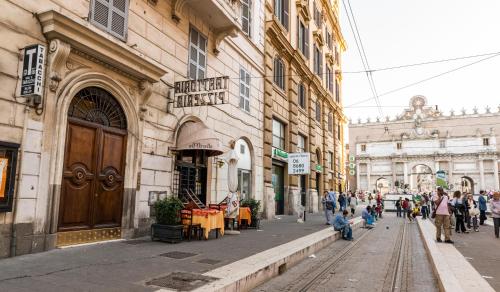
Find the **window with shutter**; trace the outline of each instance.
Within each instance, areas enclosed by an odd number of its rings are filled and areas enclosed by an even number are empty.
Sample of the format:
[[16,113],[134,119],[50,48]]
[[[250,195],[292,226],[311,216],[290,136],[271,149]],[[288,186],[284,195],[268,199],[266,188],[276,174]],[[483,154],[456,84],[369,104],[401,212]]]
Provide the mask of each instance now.
[[327,87],[329,91],[333,94],[333,78],[332,69],[329,68],[331,67],[327,67]]
[[299,106],[304,109],[307,107],[305,107],[306,103],[305,88],[302,82],[298,86],[298,98]]
[[192,28],[190,30],[189,60],[188,75],[190,79],[196,80],[205,78],[206,66],[206,59],[207,39],[200,33],[196,29]]
[[319,122],[321,122],[321,105],[319,99],[316,103],[316,120]]
[[288,30],[289,28],[289,0],[275,0],[274,3],[275,3],[274,10],[275,15],[283,26],[284,26],[284,28]]
[[274,61],[274,83],[280,88],[284,90],[285,88],[284,64],[280,58],[276,57]]
[[336,79],[335,84],[335,99],[337,103],[340,103],[340,90],[338,81]]
[[128,12],[129,0],[91,0],[90,21],[95,25],[101,29],[122,40],[126,39],[127,32]]
[[297,32],[298,47],[299,51],[307,58],[309,57],[309,50],[308,45],[309,47],[308,36],[308,29],[306,25],[298,18],[297,19],[298,23],[297,27],[298,33]]
[[251,35],[251,14],[252,4],[252,0],[243,0],[241,1],[242,7],[242,31],[250,37]]
[[250,100],[250,75],[245,69],[241,68],[240,71],[240,102],[239,104],[240,108],[248,112],[250,112],[250,108],[249,104]]
[[321,73],[322,75],[323,73],[323,60],[322,53],[323,52],[319,51],[319,70],[318,75],[320,75],[321,77],[321,79],[323,79]]
[[306,58],[309,58],[309,26],[308,24],[305,28],[304,47],[305,45],[305,54]]

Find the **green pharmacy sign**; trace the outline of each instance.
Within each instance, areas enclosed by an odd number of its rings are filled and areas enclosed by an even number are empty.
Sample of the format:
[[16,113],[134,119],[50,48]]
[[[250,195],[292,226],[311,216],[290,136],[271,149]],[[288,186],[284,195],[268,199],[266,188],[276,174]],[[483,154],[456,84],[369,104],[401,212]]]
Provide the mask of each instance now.
[[316,165],[316,171],[318,172],[322,172],[322,166],[320,165]]
[[277,148],[273,148],[272,151],[272,157],[275,158],[281,159],[283,160],[287,160],[288,158],[288,153],[284,151]]

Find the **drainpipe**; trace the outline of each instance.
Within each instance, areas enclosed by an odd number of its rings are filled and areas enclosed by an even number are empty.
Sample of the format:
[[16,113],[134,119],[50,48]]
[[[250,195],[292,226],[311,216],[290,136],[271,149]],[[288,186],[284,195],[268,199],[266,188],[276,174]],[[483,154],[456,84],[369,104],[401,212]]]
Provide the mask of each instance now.
[[24,112],[25,112],[24,119],[23,130],[20,143],[21,144],[21,148],[20,152],[18,156],[18,164],[19,168],[18,175],[18,181],[17,186],[13,200],[13,206],[12,217],[11,230],[10,253],[11,257],[15,256],[16,247],[17,243],[16,237],[17,233],[15,228],[15,224],[17,207],[17,200],[19,196],[19,192],[22,181],[22,163],[24,155],[25,147],[24,138],[26,137],[27,129],[27,123],[30,112],[30,107],[26,104]]

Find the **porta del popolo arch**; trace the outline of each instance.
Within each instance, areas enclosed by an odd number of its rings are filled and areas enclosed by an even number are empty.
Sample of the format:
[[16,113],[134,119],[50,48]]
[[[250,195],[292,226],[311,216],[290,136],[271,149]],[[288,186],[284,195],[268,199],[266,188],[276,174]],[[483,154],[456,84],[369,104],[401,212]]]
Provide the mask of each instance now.
[[486,108],[482,110],[475,108],[470,111],[463,109],[456,112],[452,110],[445,115],[435,106],[430,106],[425,96],[418,95],[411,98],[407,109],[394,119],[386,118],[363,122],[349,123],[350,162],[352,166],[349,179],[352,190],[387,193],[406,189],[415,192],[427,192],[435,189],[436,171],[445,171],[450,189],[477,193],[481,190],[499,190],[498,158],[499,148],[497,142],[500,131],[500,107],[496,109]]

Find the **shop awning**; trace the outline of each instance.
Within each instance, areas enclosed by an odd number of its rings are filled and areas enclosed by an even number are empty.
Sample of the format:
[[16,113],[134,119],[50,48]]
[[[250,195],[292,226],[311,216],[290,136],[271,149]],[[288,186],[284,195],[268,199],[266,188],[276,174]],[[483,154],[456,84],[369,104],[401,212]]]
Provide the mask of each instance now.
[[204,150],[207,156],[216,156],[220,155],[224,152],[222,148],[220,140],[216,137],[214,132],[201,123],[199,122],[186,122],[181,128],[177,140],[177,151],[194,150]]

